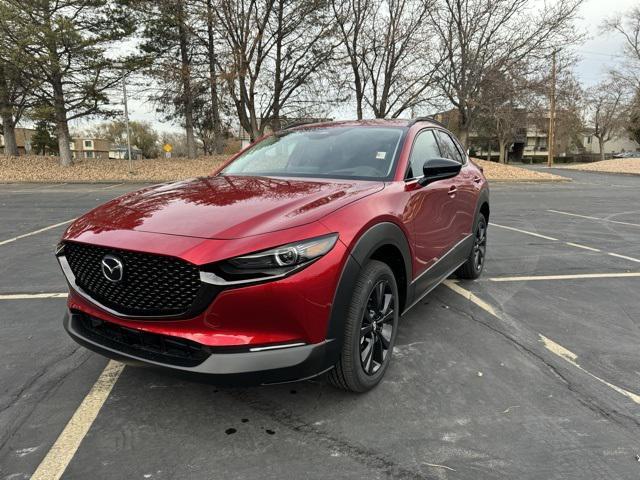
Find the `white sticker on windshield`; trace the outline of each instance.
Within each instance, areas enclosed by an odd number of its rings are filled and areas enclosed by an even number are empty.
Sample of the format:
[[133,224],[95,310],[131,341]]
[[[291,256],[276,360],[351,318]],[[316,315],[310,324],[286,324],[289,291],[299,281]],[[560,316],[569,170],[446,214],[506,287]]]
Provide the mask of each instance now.
[[386,157],[386,152],[382,151],[378,151],[376,155],[376,159],[380,160],[384,160]]

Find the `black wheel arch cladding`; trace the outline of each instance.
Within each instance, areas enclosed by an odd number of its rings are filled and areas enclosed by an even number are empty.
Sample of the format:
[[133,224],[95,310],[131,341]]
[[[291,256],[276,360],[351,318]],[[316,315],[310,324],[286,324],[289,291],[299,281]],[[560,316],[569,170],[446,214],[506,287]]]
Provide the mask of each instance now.
[[398,284],[398,290],[404,292],[405,298],[401,300],[406,302],[409,289],[409,283],[412,276],[411,253],[408,240],[399,226],[390,222],[383,222],[375,225],[362,234],[356,242],[351,251],[344,267],[335,293],[327,330],[327,339],[333,339],[331,353],[337,361],[342,345],[344,331],[344,319],[347,313],[352,297],[353,287],[363,267],[376,251],[383,247],[390,245],[400,251],[404,265],[405,275],[403,289]]

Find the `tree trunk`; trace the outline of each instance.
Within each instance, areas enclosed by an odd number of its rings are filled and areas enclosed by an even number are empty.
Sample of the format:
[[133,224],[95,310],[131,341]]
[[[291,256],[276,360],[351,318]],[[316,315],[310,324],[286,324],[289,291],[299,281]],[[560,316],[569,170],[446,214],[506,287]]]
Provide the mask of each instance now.
[[70,146],[71,138],[69,131],[64,96],[61,79],[58,78],[53,81],[55,118],[57,135],[59,150],[60,164],[63,166],[70,166],[74,163]]
[[213,0],[207,0],[207,19],[208,41],[208,53],[212,111],[212,122],[214,137],[211,149],[213,154],[221,154],[223,149],[222,133],[217,90],[217,76],[216,69],[217,59],[214,40],[214,21]]
[[458,124],[459,127],[458,138],[465,150],[468,150],[469,146],[468,141],[469,143],[470,120],[467,113],[461,106],[458,110],[459,117]]
[[357,87],[356,90],[357,115],[357,117],[358,121],[363,119],[363,105],[362,107],[363,101],[363,94],[359,91],[359,87]]
[[281,105],[282,81],[282,47],[283,35],[282,31],[284,10],[284,0],[279,0],[277,7],[277,24],[276,53],[274,78],[273,101],[273,110],[271,126],[272,130],[276,131],[280,129],[280,115]]
[[605,160],[605,145],[606,141],[602,138],[599,137],[598,139],[599,143],[600,157],[601,160]]
[[3,68],[0,65],[0,117],[2,121],[4,142],[4,155],[18,156],[18,149],[15,134],[15,125],[12,105],[9,96],[8,86],[4,74]]
[[15,133],[15,126],[13,122],[13,116],[9,113],[8,113],[3,109],[1,117],[2,119],[3,130],[4,146],[4,154],[11,156],[18,156],[19,153],[18,150]]
[[181,62],[181,76],[183,91],[183,100],[185,119],[185,126],[188,158],[195,158],[197,154],[195,140],[193,116],[193,97],[191,85],[190,70],[190,61],[189,57],[187,32],[185,24],[185,18],[184,5],[182,0],[180,0],[177,5],[178,9],[178,28]]
[[501,140],[499,142],[499,162],[504,164],[505,162],[506,164],[506,153],[507,155],[506,148],[506,142],[505,142]]

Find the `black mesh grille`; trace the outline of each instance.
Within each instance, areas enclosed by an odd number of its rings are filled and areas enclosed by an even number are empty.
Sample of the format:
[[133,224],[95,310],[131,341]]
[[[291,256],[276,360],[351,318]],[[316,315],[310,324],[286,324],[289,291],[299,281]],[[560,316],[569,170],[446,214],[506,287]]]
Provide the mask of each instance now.
[[209,357],[211,353],[208,347],[186,339],[141,331],[124,327],[82,314],[75,314],[74,318],[77,323],[74,324],[86,337],[100,344],[131,355],[167,364],[183,366],[195,366],[201,363]]
[[[127,315],[154,316],[181,315],[190,310],[202,288],[198,267],[176,258],[121,250],[71,242],[65,244],[64,252],[79,287],[100,303],[116,311]],[[123,262],[123,279],[115,284],[106,279],[102,272],[102,260],[107,253],[115,256]]]

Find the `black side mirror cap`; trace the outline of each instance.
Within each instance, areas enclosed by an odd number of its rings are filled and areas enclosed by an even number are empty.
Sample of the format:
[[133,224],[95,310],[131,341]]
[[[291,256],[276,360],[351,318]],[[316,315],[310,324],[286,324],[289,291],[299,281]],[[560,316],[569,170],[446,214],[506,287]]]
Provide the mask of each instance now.
[[443,158],[433,158],[426,161],[423,166],[423,177],[417,181],[422,186],[432,183],[436,181],[451,178],[457,176],[462,168],[462,164],[454,160]]

